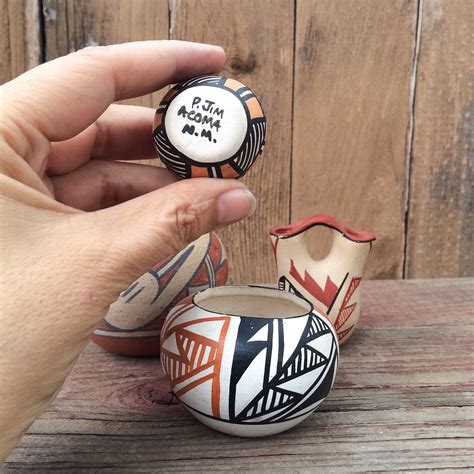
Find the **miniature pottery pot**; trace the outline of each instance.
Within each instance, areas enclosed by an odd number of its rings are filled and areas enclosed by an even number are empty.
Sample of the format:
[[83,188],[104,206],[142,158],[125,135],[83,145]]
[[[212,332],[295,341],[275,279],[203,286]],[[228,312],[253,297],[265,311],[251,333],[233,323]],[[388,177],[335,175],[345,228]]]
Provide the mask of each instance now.
[[263,150],[266,130],[266,119],[259,101],[251,90],[236,80],[219,76],[203,76],[193,78],[174,87],[165,96],[156,111],[153,128],[153,140],[157,152],[167,168],[183,178],[200,177],[223,178],[237,178],[244,175]]
[[[279,280],[279,288],[292,292],[306,298],[328,315],[338,335],[339,344],[344,343],[350,336],[359,318],[360,312],[360,294],[358,290],[364,266],[371,249],[375,237],[372,233],[363,231],[355,231],[345,228],[330,216],[316,215],[293,224],[275,227],[271,231],[271,238],[276,261]],[[333,230],[333,239],[331,248],[328,254],[324,259],[316,261],[309,254],[305,240],[305,232],[316,226],[324,226]]]
[[204,235],[177,254],[158,264],[130,285],[110,307],[108,312],[93,334],[92,339],[95,343],[111,352],[122,355],[139,356],[159,355],[159,339],[166,312],[184,297],[206,288],[225,284],[229,272],[225,250],[217,235],[213,232]]
[[185,299],[168,313],[161,335],[161,361],[173,391],[191,413],[204,424],[219,431],[238,436],[254,437],[275,434],[295,426],[311,414],[327,396],[334,382],[338,361],[338,348],[337,337],[330,323],[324,315],[313,309],[311,303],[296,295],[278,289],[255,286],[226,286],[205,290]]

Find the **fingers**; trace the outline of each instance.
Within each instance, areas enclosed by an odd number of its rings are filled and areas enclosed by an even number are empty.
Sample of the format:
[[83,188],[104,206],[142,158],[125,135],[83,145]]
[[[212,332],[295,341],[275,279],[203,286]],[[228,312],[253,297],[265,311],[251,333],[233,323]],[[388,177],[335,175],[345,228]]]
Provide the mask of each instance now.
[[143,41],[109,46],[87,48],[34,68],[2,87],[2,99],[17,112],[21,112],[22,118],[51,141],[63,141],[76,135],[96,120],[112,102],[142,95],[155,91],[168,84],[196,75],[217,72],[224,64],[224,53],[221,48],[202,44],[174,41]]
[[55,198],[60,202],[74,208],[86,211],[93,211],[116,205],[168,185],[177,181],[177,177],[168,170],[154,166],[109,161],[93,160],[73,172],[51,178],[54,188]]
[[86,163],[90,158],[123,160],[148,159],[156,156],[152,141],[152,127],[155,110],[151,108],[135,106],[112,104],[96,122],[74,137],[68,140],[53,143],[49,157],[47,172],[53,175],[68,173]]
[[121,290],[155,263],[180,250],[203,234],[212,230],[219,226],[235,222],[252,214],[255,209],[255,199],[248,189],[240,182],[233,180],[224,180],[204,178],[196,178],[191,180],[180,181],[117,206],[93,213],[83,214],[77,218],[83,222],[80,227],[86,229],[93,222],[98,251],[103,257],[104,266],[101,270],[123,276]]

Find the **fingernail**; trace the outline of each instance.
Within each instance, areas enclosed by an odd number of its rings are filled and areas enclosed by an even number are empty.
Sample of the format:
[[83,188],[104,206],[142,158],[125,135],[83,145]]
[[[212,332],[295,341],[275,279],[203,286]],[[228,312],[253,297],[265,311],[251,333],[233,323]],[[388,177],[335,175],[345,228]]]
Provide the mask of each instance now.
[[256,200],[253,194],[247,189],[235,189],[219,196],[217,201],[218,219],[218,224],[225,224],[237,221],[246,217],[252,216],[256,209]]
[[224,48],[222,46],[214,44],[204,43],[200,43],[208,48],[214,50],[219,50],[223,52],[224,52]]

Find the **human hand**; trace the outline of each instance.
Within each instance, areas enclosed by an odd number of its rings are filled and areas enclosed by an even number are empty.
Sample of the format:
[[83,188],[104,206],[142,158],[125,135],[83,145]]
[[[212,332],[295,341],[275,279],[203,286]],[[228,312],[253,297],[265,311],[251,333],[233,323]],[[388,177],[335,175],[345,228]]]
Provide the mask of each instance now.
[[151,41],[85,49],[33,69],[0,88],[0,205],[1,231],[0,394],[0,461],[13,448],[29,425],[41,414],[57,393],[96,325],[122,290],[150,267],[217,226],[234,222],[251,214],[255,206],[255,199],[242,183],[234,180],[198,179],[178,181],[167,169],[115,161],[154,157],[151,136],[154,109],[110,104],[115,101],[143,95],[195,75],[214,73],[224,65],[224,54],[221,48],[183,42]]

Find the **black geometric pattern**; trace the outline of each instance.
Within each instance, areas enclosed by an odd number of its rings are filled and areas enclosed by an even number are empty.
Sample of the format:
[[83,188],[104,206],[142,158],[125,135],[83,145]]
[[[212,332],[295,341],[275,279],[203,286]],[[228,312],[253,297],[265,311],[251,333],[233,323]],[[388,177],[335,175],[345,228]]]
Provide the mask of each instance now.
[[264,119],[260,121],[256,121],[251,125],[249,135],[248,133],[249,139],[244,144],[240,152],[237,156],[234,161],[236,168],[239,172],[244,173],[248,170],[253,163],[255,156],[263,152],[264,143],[266,131],[266,123]]
[[[337,364],[337,344],[328,323],[313,312],[308,318],[300,339],[291,355],[283,362],[284,333],[282,320],[275,326],[272,320],[265,319],[248,321],[242,318],[237,340],[240,347],[235,352],[246,353],[246,359],[235,362],[232,368],[230,391],[229,421],[236,423],[267,423],[280,422],[299,417],[313,410],[328,394],[332,384]],[[235,397],[237,384],[255,357],[266,348],[265,371],[263,387],[243,409],[236,413]],[[313,346],[318,346],[318,339],[330,334],[330,351],[324,355]],[[266,326],[267,336],[266,341],[248,341]],[[273,351],[278,351],[275,374],[270,378],[270,365]],[[274,347],[274,330],[278,331],[278,347]],[[290,384],[294,389],[289,389]]]
[[297,290],[295,286],[291,284],[291,283],[285,276],[281,276],[278,282],[278,288],[281,290],[290,292],[297,295],[298,296],[302,297],[301,293]]
[[158,152],[162,160],[170,170],[180,176],[185,177],[188,172],[188,165],[183,162],[182,156],[177,149],[171,146],[166,137],[165,131],[163,127],[160,127],[155,130],[153,137],[155,148]]

